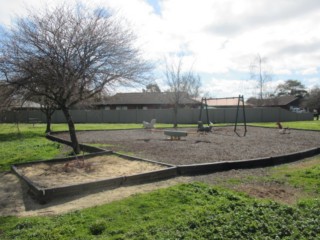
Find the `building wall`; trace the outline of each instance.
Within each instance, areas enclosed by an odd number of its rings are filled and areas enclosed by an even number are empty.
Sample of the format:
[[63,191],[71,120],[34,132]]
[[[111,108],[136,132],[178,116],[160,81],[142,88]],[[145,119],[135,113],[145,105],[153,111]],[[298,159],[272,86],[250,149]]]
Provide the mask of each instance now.
[[[143,121],[149,121],[154,118],[160,123],[173,123],[173,109],[151,109],[147,110],[137,109],[132,110],[71,110],[70,112],[75,123],[140,123]],[[249,108],[245,109],[245,113],[247,122],[273,122],[313,120],[313,113],[295,113],[279,108],[268,107],[270,108],[260,107],[262,108]],[[0,112],[0,122],[5,122],[9,123],[18,122],[26,123],[31,122],[37,119],[41,122],[45,122],[45,116],[40,110],[22,110],[18,111]],[[224,109],[208,109],[209,121],[215,123],[235,123],[237,108],[226,108]],[[178,123],[185,124],[195,124],[199,120],[200,110],[198,109],[179,109],[178,114]],[[53,114],[52,121],[54,123],[64,123],[65,119],[63,114],[61,111],[57,111]],[[238,120],[242,123],[244,118],[242,109],[239,109]],[[205,123],[207,123],[206,111],[203,109],[201,120]]]

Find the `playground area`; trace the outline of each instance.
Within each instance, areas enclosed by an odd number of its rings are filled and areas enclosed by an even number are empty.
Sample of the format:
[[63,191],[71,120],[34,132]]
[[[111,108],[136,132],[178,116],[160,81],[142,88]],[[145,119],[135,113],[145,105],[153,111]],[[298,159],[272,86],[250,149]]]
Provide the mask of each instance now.
[[[281,134],[277,128],[269,128],[249,127],[245,137],[243,134],[244,130],[242,126],[238,127],[236,135],[233,125],[228,127],[214,127],[210,133],[198,133],[196,128],[182,129],[177,130],[187,132],[187,136],[183,137],[179,140],[171,140],[164,132],[169,129],[148,129],[126,130],[104,131],[88,131],[78,132],[78,138],[81,143],[92,144],[106,149],[120,152],[138,157],[169,164],[176,165],[183,165],[207,163],[226,161],[232,161],[259,158],[269,157],[293,153],[319,147],[320,132],[295,130],[291,129],[287,134]],[[62,133],[54,135],[60,138],[69,139],[68,133]]]
[[[214,127],[211,133],[197,133],[197,128],[179,129],[188,133],[179,140],[171,140],[169,136],[165,135],[164,131],[172,131],[172,129],[154,129],[150,130],[142,129],[133,130],[89,131],[78,132],[79,141],[108,149],[163,162],[178,165],[248,159],[252,158],[267,157],[292,153],[309,149],[319,147],[320,132],[304,131],[290,129],[290,133],[282,134],[275,128],[268,128],[248,127],[248,131],[245,137],[242,136],[243,132],[242,126],[238,128],[239,137],[231,127]],[[80,193],[76,196],[71,196],[55,199],[44,205],[38,203],[28,193],[28,188],[12,173],[2,173],[0,177],[1,181],[0,188],[2,195],[0,215],[8,215],[26,216],[58,214],[98,205],[121,199],[134,194],[151,191],[155,189],[171,186],[183,182],[202,181],[210,183],[225,182],[227,178],[238,176],[264,176],[268,172],[267,168],[256,168],[254,169],[243,169],[226,171],[197,176],[181,176],[162,181],[124,187],[106,191]],[[297,195],[296,190],[285,186],[264,186],[255,185],[242,185],[240,189],[251,194],[261,196],[267,196],[277,200],[293,202]],[[146,166],[137,164],[136,168],[138,172],[147,172]],[[92,178],[100,171],[89,171],[84,173]],[[57,137],[69,139],[68,133],[58,133]],[[133,170],[121,163],[121,170]],[[97,170],[98,163],[93,163],[93,170]],[[56,174],[51,174],[51,182],[58,180],[53,178]],[[56,170],[55,165],[50,168]],[[60,171],[63,175],[67,173]],[[131,173],[126,171],[126,175]]]

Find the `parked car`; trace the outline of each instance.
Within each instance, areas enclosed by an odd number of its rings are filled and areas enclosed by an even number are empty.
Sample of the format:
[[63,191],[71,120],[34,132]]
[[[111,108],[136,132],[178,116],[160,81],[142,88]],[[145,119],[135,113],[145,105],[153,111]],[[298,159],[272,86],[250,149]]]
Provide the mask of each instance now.
[[305,113],[306,111],[304,109],[298,108],[291,108],[291,111],[297,113]]

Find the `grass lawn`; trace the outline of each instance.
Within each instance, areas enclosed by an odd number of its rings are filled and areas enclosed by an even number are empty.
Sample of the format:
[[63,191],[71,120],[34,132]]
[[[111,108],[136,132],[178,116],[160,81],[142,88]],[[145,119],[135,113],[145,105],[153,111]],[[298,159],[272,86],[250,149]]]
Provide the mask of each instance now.
[[[113,203],[86,209],[62,215],[46,217],[0,217],[0,239],[320,239],[320,170],[319,166],[320,157],[316,157],[311,160],[303,161],[298,164],[289,164],[273,167],[268,176],[260,179],[252,177],[241,179],[229,179],[230,183],[236,186],[240,183],[253,181],[274,182],[299,188],[306,192],[311,197],[306,197],[294,205],[279,204],[273,201],[253,198],[240,192],[236,192],[229,189],[197,182],[188,184],[182,184],[144,194],[139,194]],[[34,126],[25,124],[19,124],[20,131],[12,124],[0,124],[0,166],[2,171],[7,170],[12,163],[51,158],[61,153],[61,146],[44,139],[45,125],[39,124]],[[76,124],[77,130],[96,129],[112,129],[139,128],[141,124]],[[299,122],[283,123],[283,125],[293,128],[313,129],[320,130],[320,123],[309,122]],[[67,130],[66,124],[53,124],[53,131]],[[269,126],[273,124],[259,124],[265,126]],[[172,125],[159,125],[165,127],[169,127]]]
[[[309,130],[316,130],[320,131],[320,120],[316,121],[304,121],[286,122],[282,122],[281,124],[285,127],[300,129]],[[271,123],[249,123],[248,125],[256,126],[271,127],[277,127],[275,123],[273,122]]]
[[[35,124],[34,126],[31,124],[0,124],[0,171],[8,171],[11,165],[15,163],[27,162],[32,161],[50,159],[55,157],[72,153],[71,149],[67,154],[64,148],[61,147],[61,144],[50,141],[45,138],[45,124]],[[85,130],[102,130],[127,129],[142,128],[142,124],[76,124],[76,128],[78,131]],[[67,131],[68,128],[67,124],[52,124],[52,131]],[[157,124],[158,128],[172,127],[172,124]],[[191,125],[182,125],[186,127]]]
[[113,203],[58,216],[50,217],[31,217],[27,218],[5,217],[0,218],[1,239],[315,239],[319,237],[320,225],[320,200],[301,201],[297,206],[289,206],[270,201],[254,199],[243,194],[200,183],[178,185],[165,189],[158,190],[147,194],[141,194]]

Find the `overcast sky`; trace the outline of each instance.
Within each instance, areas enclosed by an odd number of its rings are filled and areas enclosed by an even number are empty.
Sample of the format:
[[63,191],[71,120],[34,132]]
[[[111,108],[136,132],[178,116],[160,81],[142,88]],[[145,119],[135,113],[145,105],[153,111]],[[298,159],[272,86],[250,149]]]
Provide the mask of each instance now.
[[[320,84],[319,66],[320,60],[320,0],[279,0],[275,1],[265,0],[101,0],[97,1],[91,0],[90,4],[103,6],[117,11],[120,16],[125,17],[128,22],[139,38],[139,43],[146,57],[156,63],[155,78],[160,87],[164,90],[163,76],[161,66],[165,57],[170,58],[177,56],[183,56],[185,69],[191,68],[202,77],[202,91],[212,97],[228,97],[242,94],[247,98],[257,93],[255,81],[250,79],[249,65],[257,54],[266,59],[265,66],[274,78],[269,84],[270,91],[278,84],[289,79],[295,79],[300,81],[309,89]],[[36,0],[0,0],[0,23],[2,27],[8,26],[14,18],[15,14],[24,15],[26,6],[43,7],[45,3],[55,4],[62,1]]]

